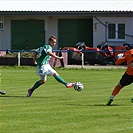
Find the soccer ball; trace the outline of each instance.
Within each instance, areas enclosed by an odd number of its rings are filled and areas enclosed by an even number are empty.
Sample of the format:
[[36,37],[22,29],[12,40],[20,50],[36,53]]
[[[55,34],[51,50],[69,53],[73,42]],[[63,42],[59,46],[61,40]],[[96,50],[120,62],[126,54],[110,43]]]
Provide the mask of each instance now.
[[74,89],[77,91],[81,91],[83,88],[84,87],[82,83],[80,82],[76,82],[74,86]]

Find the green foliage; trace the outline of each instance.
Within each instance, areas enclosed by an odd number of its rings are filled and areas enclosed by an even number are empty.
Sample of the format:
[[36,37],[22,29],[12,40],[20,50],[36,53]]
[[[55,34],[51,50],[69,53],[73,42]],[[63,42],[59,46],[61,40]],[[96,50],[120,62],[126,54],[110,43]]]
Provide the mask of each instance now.
[[125,87],[115,99],[111,106],[105,106],[106,103],[114,87],[118,82],[125,70],[123,69],[104,69],[100,70],[96,69],[72,69],[56,68],[57,72],[68,82],[80,81],[84,84],[84,88],[81,92],[77,92],[73,89],[66,89],[63,85],[59,83],[52,77],[47,77],[47,83],[41,86],[33,93],[32,97],[28,98],[26,96],[28,88],[32,87],[35,82],[39,79],[35,72],[35,67],[1,67],[1,72],[2,76],[1,81],[1,89],[6,91],[8,93],[4,96],[0,96],[0,133],[122,133],[131,133],[133,129],[133,123],[132,104],[130,101],[132,95],[131,91],[132,85]]

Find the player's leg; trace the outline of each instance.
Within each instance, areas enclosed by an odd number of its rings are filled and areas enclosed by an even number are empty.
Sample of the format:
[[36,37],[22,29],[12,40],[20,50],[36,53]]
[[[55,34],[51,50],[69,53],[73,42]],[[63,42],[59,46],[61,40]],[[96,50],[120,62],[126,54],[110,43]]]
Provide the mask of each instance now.
[[69,82],[66,82],[56,71],[53,75],[54,78],[59,82],[65,85]]
[[32,88],[28,89],[27,97],[30,97],[34,91],[36,89],[40,86],[46,82],[47,74],[45,71],[45,69],[46,71],[45,66],[41,66],[43,67],[37,67],[36,72],[38,73],[36,74],[40,76],[40,80],[39,80],[34,84]]
[[27,97],[30,97],[35,90],[36,89],[40,86],[46,82],[46,76],[39,76],[42,78],[34,84],[32,88],[28,89]]
[[112,101],[113,103],[114,98],[119,92],[122,88],[122,87],[119,83],[118,86],[117,84],[112,92],[112,94],[109,99],[106,105],[111,105]]
[[125,73],[120,80],[119,84],[114,87],[116,88],[114,88],[110,97],[106,105],[110,105],[113,101],[115,97],[120,91],[123,87],[128,85],[132,83],[132,76]]
[[48,75],[53,75],[53,76],[56,80],[64,85],[68,88],[70,88],[74,86],[75,85],[75,81],[74,83],[69,83],[64,80],[53,68],[49,65],[49,71]]
[[55,75],[53,75],[55,79],[59,82],[63,84],[68,88],[70,88],[74,86],[75,85],[75,81],[74,83],[70,83],[66,82],[57,72],[55,73],[53,74]]
[[[131,101],[133,104],[133,98],[132,96]],[[133,75],[132,77],[132,84],[133,82]]]

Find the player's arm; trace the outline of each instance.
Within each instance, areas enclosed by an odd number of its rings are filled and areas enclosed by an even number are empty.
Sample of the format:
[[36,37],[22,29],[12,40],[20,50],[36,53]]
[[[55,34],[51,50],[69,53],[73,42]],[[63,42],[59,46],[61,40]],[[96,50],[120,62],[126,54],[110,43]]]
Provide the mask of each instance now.
[[62,60],[63,58],[64,57],[60,57],[56,55],[52,52],[48,52],[49,55],[57,59]]
[[36,60],[37,58],[38,53],[35,51],[33,54],[33,60],[34,64],[37,64]]
[[117,59],[115,63],[117,64],[115,65],[119,65],[125,62],[126,62],[126,54],[124,52],[124,55],[120,58]]

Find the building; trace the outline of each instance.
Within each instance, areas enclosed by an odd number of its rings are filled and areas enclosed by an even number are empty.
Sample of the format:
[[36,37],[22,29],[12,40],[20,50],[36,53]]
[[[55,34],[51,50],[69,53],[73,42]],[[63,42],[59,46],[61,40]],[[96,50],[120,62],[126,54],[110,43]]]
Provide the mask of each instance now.
[[55,49],[66,46],[74,46],[78,42],[85,42],[86,46],[95,47],[101,42],[106,42],[112,46],[117,46],[121,45],[126,42],[126,43],[133,44],[133,7],[132,9],[133,2],[129,0],[125,1],[117,1],[119,0],[113,1],[74,1],[54,1],[56,2],[50,1],[32,1],[2,1],[0,4],[0,49],[10,49],[14,50],[19,49],[19,50],[32,49],[37,47],[47,42],[50,35],[55,35],[58,39],[57,45]]

